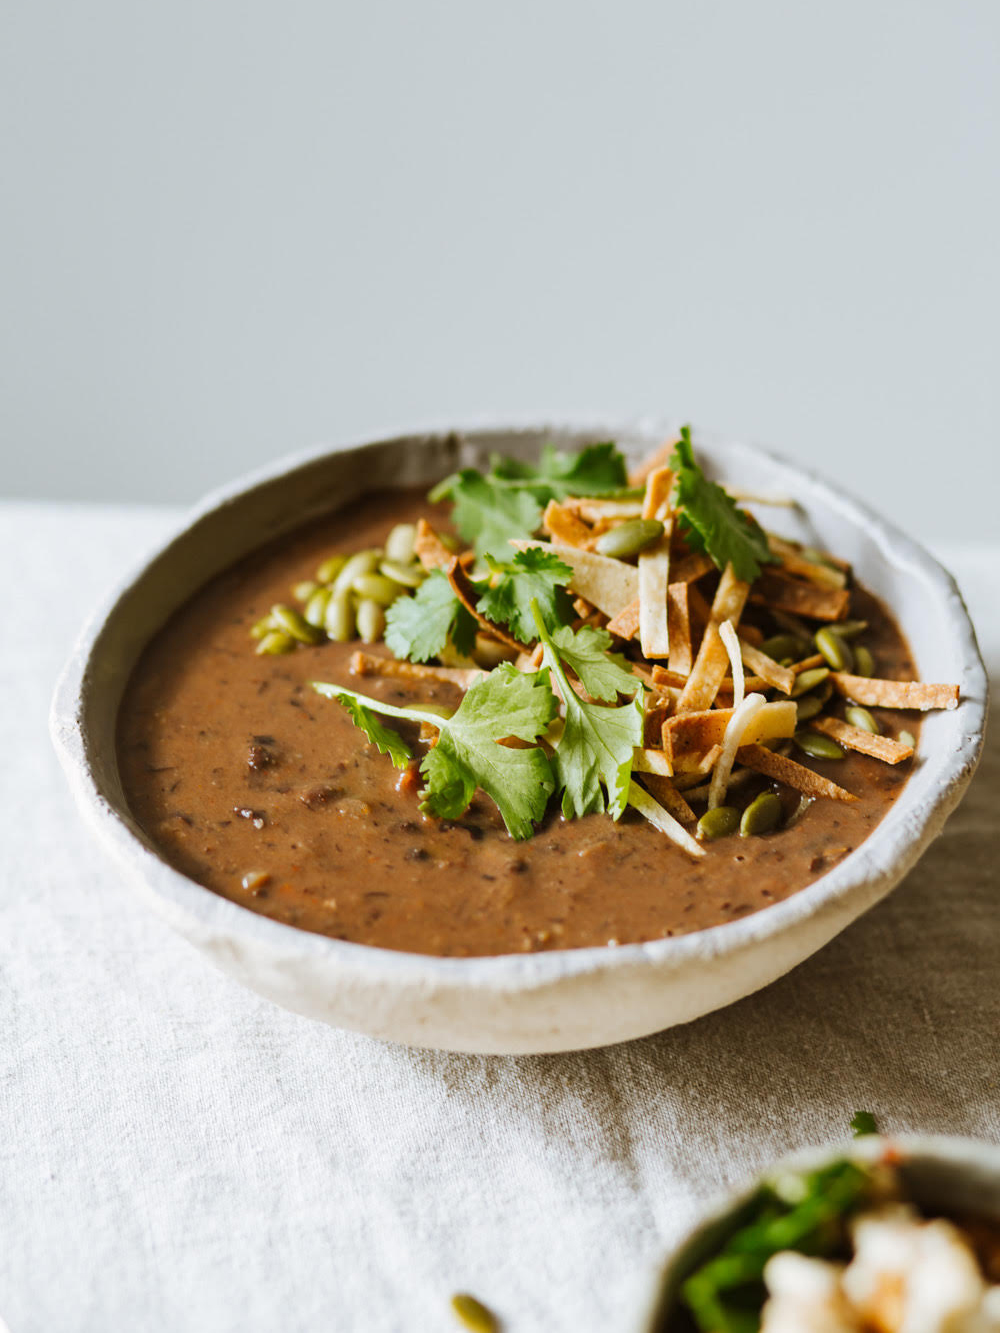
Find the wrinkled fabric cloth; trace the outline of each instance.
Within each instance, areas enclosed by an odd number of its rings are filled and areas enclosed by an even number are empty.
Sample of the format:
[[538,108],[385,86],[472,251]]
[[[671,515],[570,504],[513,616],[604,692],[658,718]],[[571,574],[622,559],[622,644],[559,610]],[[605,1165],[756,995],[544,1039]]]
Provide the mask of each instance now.
[[[845,1139],[854,1110],[871,1109],[886,1132],[951,1132],[1000,1141],[1000,901],[996,834],[1000,781],[1000,741],[993,736],[971,790],[938,841],[890,898],[784,979],[740,1003],[676,1030],[614,1048],[559,1056],[481,1057],[412,1050],[337,1031],[282,1011],[226,978],[133,897],[76,813],[46,732],[52,685],[84,617],[101,593],[178,519],[175,510],[12,504],[0,506],[3,589],[0,941],[0,1310],[12,1333],[325,1333],[329,1330],[457,1330],[449,1295],[470,1290],[502,1317],[508,1333],[634,1329],[655,1265],[716,1198],[790,1150]],[[967,594],[994,679],[1000,672],[1000,641],[993,593],[1000,580],[1000,546],[940,549]]]

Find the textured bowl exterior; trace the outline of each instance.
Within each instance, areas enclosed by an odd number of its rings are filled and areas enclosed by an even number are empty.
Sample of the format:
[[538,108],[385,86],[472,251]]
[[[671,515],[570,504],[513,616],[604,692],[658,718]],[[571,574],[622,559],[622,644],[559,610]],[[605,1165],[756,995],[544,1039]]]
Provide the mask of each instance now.
[[[980,1141],[942,1136],[908,1136],[892,1140],[874,1137],[795,1154],[774,1165],[765,1175],[769,1177],[780,1171],[813,1170],[846,1156],[867,1164],[879,1160],[889,1149],[896,1160],[908,1195],[921,1207],[955,1213],[970,1212],[1000,1220],[1000,1148]],[[653,1281],[651,1299],[646,1295],[643,1312],[635,1326],[637,1333],[662,1333],[670,1328],[670,1316],[677,1313],[677,1302],[682,1282],[698,1265],[714,1254],[734,1227],[741,1211],[749,1204],[765,1176],[717,1205],[674,1251]]]
[[818,881],[787,900],[743,919],[690,935],[633,945],[466,959],[446,959],[391,951],[318,936],[269,920],[216,895],[169,866],[130,816],[115,757],[115,724],[125,683],[144,646],[174,611],[207,580],[262,543],[378,487],[429,484],[459,466],[481,466],[492,451],[532,458],[546,440],[568,449],[611,437],[634,459],[660,444],[674,428],[667,422],[628,426],[544,424],[447,428],[341,446],[284,461],[207,498],[170,540],[112,593],[81,635],[55,692],[51,734],[79,806],[130,882],[154,908],[226,972],[285,1007],[330,1024],[413,1045],[485,1053],[550,1052],[607,1045],[692,1020],[765,986],[804,960],[890,891],[937,835],[971,778],[981,750],[987,703],[987,680],[970,621],[954,581],[927,552],[865,507],[818,477],[752,445],[694,436],[705,469],[744,491],[795,498],[797,507],[767,509],[767,523],[776,531],[834,550],[852,562],[860,580],[892,607],[913,649],[922,679],[959,682],[963,701],[953,712],[927,715],[915,771],[889,815],[860,847]]

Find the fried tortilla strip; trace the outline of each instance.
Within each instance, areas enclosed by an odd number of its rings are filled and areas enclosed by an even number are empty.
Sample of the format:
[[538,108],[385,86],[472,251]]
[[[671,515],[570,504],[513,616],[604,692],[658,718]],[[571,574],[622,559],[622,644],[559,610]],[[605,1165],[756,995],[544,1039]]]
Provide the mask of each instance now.
[[560,543],[517,539],[509,544],[519,550],[539,546],[554,553],[574,571],[569,587],[571,591],[584,597],[609,617],[614,617],[638,597],[638,577],[636,568],[624,562]]
[[672,817],[685,827],[692,828],[697,824],[697,817],[688,803],[675,787],[670,777],[662,776],[650,773],[642,773],[641,778],[642,784],[656,799]]
[[350,670],[353,675],[386,677],[414,681],[427,681],[454,684],[466,690],[478,680],[483,678],[488,674],[485,670],[457,668],[418,664],[356,650],[350,660]]
[[668,614],[669,668],[685,678],[691,673],[693,663],[688,583],[671,581],[668,585],[668,599],[667,608]]
[[669,465],[669,462],[678,441],[676,437],[666,442],[632,471],[629,476],[629,486],[636,487],[645,485],[649,474],[655,470]]
[[825,665],[825,660],[821,654],[815,654],[791,665],[788,669],[796,676],[808,670]]
[[638,597],[608,622],[607,627],[609,632],[623,639],[629,640],[634,638],[639,630],[640,608],[640,599]]
[[671,581],[678,583],[691,583],[702,577],[715,568],[714,563],[707,555],[699,553],[692,553],[681,557],[675,561],[671,575]]
[[701,858],[706,854],[704,849],[687,831],[679,821],[670,814],[639,784],[633,780],[629,784],[628,802],[652,824],[694,858]]
[[515,639],[504,629],[491,621],[476,609],[476,590],[459,558],[452,557],[446,572],[453,591],[472,616],[476,619],[485,634],[501,642],[517,654],[527,651],[526,646]]
[[[744,675],[744,688],[746,692],[761,692],[771,688],[770,683],[763,678],[753,675]],[[721,683],[716,698],[716,702],[723,701],[731,701],[734,695],[734,682],[732,678],[727,676]]]
[[819,588],[814,584],[799,581],[783,570],[769,568],[761,573],[755,583],[751,600],[768,608],[820,620],[833,622],[845,618],[849,610],[850,594],[846,588],[838,589]]
[[854,794],[823,777],[801,764],[764,746],[755,743],[741,746],[737,752],[737,763],[761,773],[775,781],[780,782],[806,795],[826,797],[843,801],[854,801],[858,799]]
[[550,534],[553,540],[578,549],[589,550],[593,549],[594,536],[590,528],[574,513],[566,507],[553,500],[549,502],[543,515],[543,530]]
[[791,574],[796,575],[820,587],[831,589],[844,589],[847,585],[847,575],[844,570],[832,568],[828,565],[807,559],[795,546],[771,533],[767,533],[770,550],[780,558],[782,568]]
[[866,678],[847,673],[832,672],[830,677],[839,693],[860,705],[925,711],[933,709],[953,710],[959,701],[959,689],[957,685],[914,682],[903,682],[874,678]]
[[770,685],[788,696],[794,684],[795,674],[791,669],[783,666],[748,642],[744,635],[740,633],[739,637],[741,658],[745,666]]
[[414,551],[422,566],[429,571],[438,568],[446,570],[453,559],[453,554],[444,543],[434,529],[425,519],[421,518],[418,522],[414,546]]
[[[733,708],[716,708],[697,712],[679,713],[667,719],[662,726],[662,747],[675,771],[686,766],[681,762],[691,754],[702,755],[711,747],[722,743],[728,723],[734,712]],[[745,743],[790,737],[795,733],[797,714],[797,707],[793,701],[778,701],[765,704],[751,720],[744,735]]]
[[595,609],[592,604],[582,597],[578,596],[573,599],[573,607],[577,614],[582,619],[586,619],[593,613]]
[[594,524],[624,521],[640,517],[642,513],[642,500],[619,500],[588,497],[567,497],[563,505],[577,515],[587,523]]
[[694,751],[684,755],[680,756],[675,767],[675,780],[679,774],[703,776],[711,773],[722,752],[722,743],[711,746],[708,750],[701,753]]
[[890,764],[895,764],[913,757],[913,748],[889,737],[872,733],[832,717],[817,717],[810,720],[809,727],[833,738],[846,748],[872,756]]
[[645,774],[652,774],[667,777],[672,776],[672,768],[662,750],[651,748],[637,748],[634,752],[633,765],[633,771]]
[[750,585],[736,578],[731,564],[727,564],[719,583],[711,609],[710,617],[697,656],[678,705],[680,712],[697,712],[710,707],[729,666],[729,657],[719,632],[719,625],[725,620],[730,620],[735,628],[738,624],[749,592]]
[[670,499],[675,474],[669,466],[661,466],[652,470],[646,478],[641,517],[645,519],[657,519],[663,522],[671,516]]
[[660,520],[665,530],[656,545],[641,552],[638,557],[639,623],[639,638],[643,655],[648,659],[669,657],[668,591],[672,526],[670,499],[674,473],[668,466],[652,470],[647,478],[642,518]]

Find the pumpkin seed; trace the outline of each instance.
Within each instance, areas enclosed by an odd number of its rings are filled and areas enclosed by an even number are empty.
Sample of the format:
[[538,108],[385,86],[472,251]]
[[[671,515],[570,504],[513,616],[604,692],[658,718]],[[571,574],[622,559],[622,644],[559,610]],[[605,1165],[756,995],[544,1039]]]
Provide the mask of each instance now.
[[383,606],[389,606],[405,591],[399,583],[381,574],[375,573],[359,574],[352,580],[351,588],[359,597],[377,602]]
[[407,565],[413,560],[416,531],[415,524],[401,523],[392,528],[385,541],[385,559]]
[[347,642],[355,637],[356,627],[354,607],[354,600],[348,588],[339,593],[332,593],[326,611],[324,624],[328,637],[335,642]]
[[821,733],[806,730],[796,732],[793,738],[796,745],[805,753],[813,758],[823,760],[840,760],[845,758],[845,751],[833,738]]
[[249,631],[251,637],[258,640],[262,639],[269,633],[278,627],[274,619],[269,612],[254,624]]
[[875,673],[875,664],[873,656],[869,649],[864,645],[858,645],[854,650],[854,662],[855,674],[870,679]]
[[898,734],[897,738],[900,743],[909,747],[915,750],[916,744],[916,740],[912,733],[906,730],[901,730]]
[[701,840],[714,840],[726,837],[736,833],[740,826],[740,813],[736,808],[728,806],[720,806],[705,812],[697,822],[696,836]]
[[332,595],[331,588],[318,586],[308,599],[303,613],[304,619],[310,624],[320,629],[324,628],[326,612]]
[[458,1317],[472,1333],[499,1333],[500,1325],[496,1317],[475,1297],[467,1293],[457,1293],[451,1297],[452,1308]]
[[305,644],[314,645],[322,640],[322,631],[310,623],[296,610],[284,604],[276,604],[271,608],[271,613],[277,623],[278,627],[293,638]]
[[817,693],[805,695],[797,702],[797,724],[809,721],[820,713],[825,705],[823,698]]
[[836,623],[833,627],[838,636],[843,639],[852,640],[869,628],[869,622],[862,620],[845,620]]
[[351,587],[354,579],[360,575],[374,572],[378,567],[381,557],[380,553],[374,550],[364,550],[351,555],[344,563],[333,582],[333,591],[335,595]]
[[816,647],[833,670],[845,672],[851,672],[854,664],[854,657],[850,647],[831,627],[826,626],[816,631],[813,641]]
[[829,668],[825,667],[817,667],[799,673],[791,690],[791,698],[797,698],[813,689],[827,679],[830,673]]
[[783,807],[780,798],[772,792],[762,792],[743,812],[739,827],[741,837],[761,835],[772,831],[781,820]]
[[875,735],[881,734],[881,729],[876,719],[866,708],[856,705],[845,708],[845,716],[848,723],[857,728]]
[[662,537],[664,531],[662,522],[654,519],[632,519],[613,527],[598,538],[595,547],[597,553],[610,558],[623,559],[637,554]]
[[358,634],[364,643],[373,643],[379,641],[383,636],[386,625],[385,611],[383,605],[370,598],[364,598],[358,604],[356,616]]
[[420,586],[427,577],[427,571],[419,563],[400,563],[390,559],[382,560],[378,570],[385,576],[406,588],[414,589]]
[[282,630],[273,630],[260,640],[256,650],[257,655],[281,655],[294,651],[296,640]]
[[316,572],[316,581],[321,584],[328,584],[333,582],[345,565],[348,558],[346,554],[337,554],[329,557],[321,563]]
[[295,584],[291,590],[294,597],[301,602],[306,603],[321,585],[315,580],[305,580]]
[[807,642],[790,633],[782,633],[770,637],[761,644],[760,651],[774,660],[780,662],[786,659],[794,662],[803,659],[807,653],[809,646]]

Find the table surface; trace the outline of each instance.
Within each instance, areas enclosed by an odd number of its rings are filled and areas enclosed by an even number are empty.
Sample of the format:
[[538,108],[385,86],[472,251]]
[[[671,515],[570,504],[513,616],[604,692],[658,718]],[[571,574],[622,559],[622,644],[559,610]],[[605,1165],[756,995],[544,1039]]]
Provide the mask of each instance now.
[[[546,1057],[480,1057],[411,1050],[328,1028],[278,1009],[219,973],[130,894],[76,815],[45,730],[53,681],[85,616],[109,584],[177,520],[177,510],[0,504],[5,646],[0,671],[8,763],[0,765],[3,871],[0,883],[0,1312],[13,1333],[247,1333],[458,1329],[447,1303],[453,1290],[471,1290],[498,1312],[508,1333],[629,1329],[653,1265],[717,1196],[792,1148],[845,1139],[855,1109],[872,1109],[885,1131],[960,1133],[1000,1142],[1000,912],[995,837],[1000,745],[991,738],[970,792],[932,849],[893,895],[805,964],[761,993],[679,1029],[605,1050]],[[966,592],[993,677],[1000,673],[1000,633],[991,614],[1000,572],[1000,546],[939,549]]]

